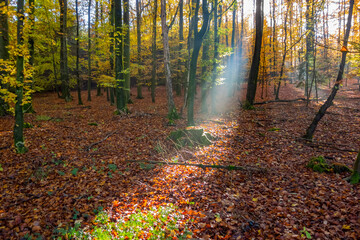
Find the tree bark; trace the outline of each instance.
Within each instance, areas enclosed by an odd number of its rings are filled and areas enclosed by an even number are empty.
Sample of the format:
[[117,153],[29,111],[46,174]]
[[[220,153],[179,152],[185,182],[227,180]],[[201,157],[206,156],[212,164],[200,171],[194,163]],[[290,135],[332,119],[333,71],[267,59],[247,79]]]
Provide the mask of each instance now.
[[[24,57],[20,51],[17,55],[16,66],[16,79],[17,83],[16,90],[15,116],[14,135],[14,143],[17,153],[24,153],[28,150],[25,146],[23,132],[24,119],[22,101],[23,103],[23,94],[24,72]],[[17,47],[19,48],[23,45],[24,41],[23,37],[24,19],[24,0],[18,0],[17,3]]]
[[[8,8],[8,0],[0,0],[0,7],[1,5],[0,12],[0,59],[6,62],[9,58],[8,46],[9,44],[9,35],[8,18],[7,14]],[[8,114],[9,106],[7,102],[4,99],[5,96],[2,94],[0,94],[0,116],[3,116]],[[6,76],[7,73],[4,71],[0,71],[0,88],[4,89],[8,88],[7,84],[3,84],[2,78]],[[0,66],[2,69],[3,67],[4,66]]]
[[218,0],[214,0],[213,6],[214,10],[214,52],[212,76],[211,87],[211,109],[212,113],[216,113],[216,83],[217,75],[218,61],[217,63],[219,53],[218,49],[220,40],[218,32]]
[[142,85],[140,81],[140,79],[142,76],[142,70],[140,69],[142,65],[141,52],[141,9],[141,0],[136,0],[136,16],[137,34],[137,60],[139,68],[138,69],[137,88],[137,99],[143,99],[142,92]]
[[163,37],[164,55],[164,63],[166,82],[166,88],[168,104],[168,117],[170,121],[177,118],[177,114],[174,101],[173,98],[171,74],[170,65],[170,56],[169,43],[169,39],[168,35],[169,29],[168,25],[166,23],[166,2],[165,0],[161,0],[161,21]]
[[88,4],[88,82],[87,86],[88,94],[87,100],[90,101],[91,101],[91,0],[89,0]]
[[[318,112],[315,116],[312,122],[306,131],[306,133],[303,137],[307,139],[312,139],[317,126],[319,122],[325,114],[327,109],[331,106],[338,90],[343,77],[343,75],[345,64],[347,51],[342,51],[342,56],[340,64],[340,66],[337,78],[334,86],[331,93],[326,101],[320,108]],[[353,8],[354,4],[354,0],[350,0],[350,3],[348,17],[346,31],[344,38],[344,46],[346,50],[347,48],[349,35],[350,35],[352,16]]]
[[262,37],[263,33],[263,16],[262,1],[264,0],[256,0],[256,30],[255,45],[252,63],[249,76],[249,80],[247,90],[246,101],[246,105],[251,106],[254,104],[254,103],[256,92],[258,75],[261,58]]
[[200,0],[196,0],[196,6],[194,16],[194,47],[191,58],[190,63],[189,85],[188,94],[188,105],[187,126],[194,126],[194,103],[196,87],[196,77],[197,63],[198,57],[202,43],[204,37],[208,29],[209,20],[210,18],[210,14],[208,10],[208,4],[207,0],[203,0],[202,3],[203,23],[199,32],[197,25],[199,20],[198,14],[200,6]]
[[156,78],[156,70],[157,66],[156,51],[157,47],[156,46],[156,39],[157,33],[156,35],[157,16],[158,0],[155,0],[154,3],[152,29],[152,63],[151,82],[151,94],[152,102],[155,103],[155,98]]
[[80,45],[79,26],[79,21],[78,4],[78,0],[76,0],[75,5],[76,3],[76,71],[77,85],[78,101],[78,105],[83,105],[81,95],[81,88],[80,81],[79,66],[80,62],[79,61],[80,57],[79,56]]
[[59,0],[60,8],[60,39],[61,43],[60,50],[60,67],[62,86],[62,98],[64,98],[66,102],[68,102],[72,100],[71,95],[70,97],[69,82],[68,62],[67,55],[67,0]]
[[126,103],[127,105],[127,100],[125,92],[125,80],[122,72],[123,70],[123,52],[122,29],[122,17],[121,0],[114,0],[115,2],[115,34],[114,32],[115,40],[115,77],[117,86],[116,91],[116,101],[117,113],[124,112],[128,111],[127,110]]
[[130,17],[129,0],[123,0],[124,20],[124,26],[123,26],[125,30],[124,37],[124,69],[125,71],[124,75],[125,81],[125,90],[126,100],[127,104],[132,102],[130,98]]

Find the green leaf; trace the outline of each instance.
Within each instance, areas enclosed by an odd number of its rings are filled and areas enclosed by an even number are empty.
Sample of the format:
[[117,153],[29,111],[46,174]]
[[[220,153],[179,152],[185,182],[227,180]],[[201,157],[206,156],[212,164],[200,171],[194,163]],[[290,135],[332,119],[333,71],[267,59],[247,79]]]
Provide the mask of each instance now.
[[3,171],[3,169],[0,163],[0,171]]
[[72,175],[75,176],[76,176],[79,169],[78,168],[74,168],[71,172]]
[[58,174],[62,176],[66,175],[64,174],[66,173],[62,171],[58,171]]

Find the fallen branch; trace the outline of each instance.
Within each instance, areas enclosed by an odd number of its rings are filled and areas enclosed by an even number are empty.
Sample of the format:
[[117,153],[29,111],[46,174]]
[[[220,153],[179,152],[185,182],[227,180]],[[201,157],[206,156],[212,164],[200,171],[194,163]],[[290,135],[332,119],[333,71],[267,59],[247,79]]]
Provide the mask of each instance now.
[[257,102],[253,104],[256,105],[260,105],[269,103],[282,102],[291,102],[302,101],[306,101],[306,99],[304,98],[296,98],[298,99],[286,100],[272,100],[261,102]]
[[[335,149],[340,151],[349,152],[355,152],[357,153],[358,151],[354,149],[348,149],[344,147],[348,147],[346,145],[342,145],[338,144],[336,145],[328,143],[323,142],[319,142],[309,141],[307,139],[301,138],[297,138],[297,139],[302,141],[306,144],[311,147],[326,147]],[[340,148],[343,147],[345,148]]]
[[221,165],[206,165],[202,164],[184,163],[165,162],[163,161],[147,161],[129,160],[125,160],[128,162],[146,163],[151,164],[157,164],[172,165],[176,165],[191,166],[203,168],[203,169],[208,168],[226,169],[229,170],[242,170],[247,171],[260,172],[262,173],[267,172],[267,169],[258,167],[251,167],[239,166],[227,165],[229,166]]
[[101,140],[91,144],[87,147],[86,148],[85,150],[88,151],[90,151],[91,148],[101,143],[111,136],[117,132],[118,131],[114,131],[112,132],[107,135]]

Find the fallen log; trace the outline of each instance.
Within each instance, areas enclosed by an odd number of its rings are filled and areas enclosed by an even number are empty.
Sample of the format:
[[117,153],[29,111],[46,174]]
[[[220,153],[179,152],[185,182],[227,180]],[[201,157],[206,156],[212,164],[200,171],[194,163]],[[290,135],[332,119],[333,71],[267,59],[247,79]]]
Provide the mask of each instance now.
[[173,165],[191,166],[203,168],[203,169],[208,168],[213,168],[231,170],[239,170],[255,172],[263,173],[267,172],[267,169],[258,167],[241,166],[225,165],[211,165],[203,164],[183,163],[168,162],[160,161],[150,161],[126,160],[126,162],[132,162],[141,163],[154,164]]
[[269,103],[282,102],[291,102],[302,101],[306,101],[306,99],[304,98],[296,98],[298,99],[286,100],[272,100],[260,102],[255,102],[254,105],[260,105]]

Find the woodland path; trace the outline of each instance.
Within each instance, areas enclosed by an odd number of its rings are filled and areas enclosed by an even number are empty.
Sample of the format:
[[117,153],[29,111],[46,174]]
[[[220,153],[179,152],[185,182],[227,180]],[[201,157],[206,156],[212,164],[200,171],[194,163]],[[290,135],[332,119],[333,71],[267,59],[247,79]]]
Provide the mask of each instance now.
[[[355,84],[341,90],[335,102],[318,127],[313,144],[309,144],[300,139],[319,106],[315,101],[307,108],[305,102],[271,103],[257,106],[256,110],[248,111],[240,110],[238,99],[234,99],[219,117],[210,119],[207,115],[198,115],[198,124],[218,138],[213,145],[199,149],[184,149],[177,152],[170,148],[171,143],[166,140],[167,135],[176,129],[185,127],[185,120],[179,120],[176,127],[168,127],[164,118],[166,112],[165,89],[160,89],[156,104],[150,103],[149,93],[145,92],[145,100],[134,99],[134,104],[129,106],[132,113],[128,116],[113,116],[114,108],[109,106],[104,97],[96,97],[84,107],[76,105],[76,101],[65,103],[53,93],[35,95],[34,104],[37,114],[26,116],[25,121],[35,126],[25,130],[26,142],[30,152],[17,156],[11,148],[13,121],[11,117],[0,118],[0,163],[3,169],[0,173],[0,239],[17,239],[26,234],[38,232],[48,240],[54,228],[73,224],[75,211],[79,212],[77,219],[88,223],[88,215],[93,217],[95,209],[107,208],[115,219],[121,215],[137,209],[144,209],[164,203],[172,203],[180,208],[189,219],[195,219],[189,226],[197,238],[210,239],[299,239],[304,226],[315,239],[356,239],[360,234],[360,186],[351,186],[343,180],[348,174],[316,174],[304,166],[311,157],[322,155],[330,161],[352,166],[360,143],[360,95]],[[169,161],[170,159],[195,163],[262,167],[268,169],[267,173],[259,173],[179,166],[159,166],[147,168],[136,163],[126,163],[125,160],[154,160]],[[293,99],[303,96],[289,84],[281,89],[280,99]],[[36,119],[38,115],[51,117],[46,121]],[[179,107],[183,99],[178,96],[175,100]],[[116,171],[111,171],[111,165],[116,165]],[[327,96],[326,88],[321,95]]]

